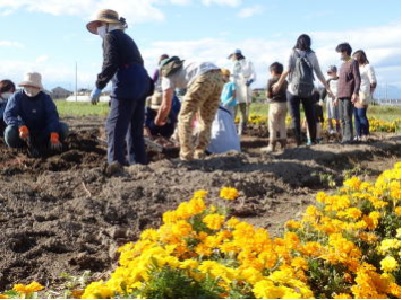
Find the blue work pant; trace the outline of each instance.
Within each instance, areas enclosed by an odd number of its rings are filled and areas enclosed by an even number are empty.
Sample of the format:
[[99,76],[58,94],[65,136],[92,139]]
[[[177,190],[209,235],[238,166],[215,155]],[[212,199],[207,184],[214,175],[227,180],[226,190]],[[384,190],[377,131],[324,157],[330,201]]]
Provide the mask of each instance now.
[[367,107],[362,107],[360,108],[354,107],[353,110],[354,117],[356,130],[357,136],[368,135],[369,133],[369,122],[367,116]]

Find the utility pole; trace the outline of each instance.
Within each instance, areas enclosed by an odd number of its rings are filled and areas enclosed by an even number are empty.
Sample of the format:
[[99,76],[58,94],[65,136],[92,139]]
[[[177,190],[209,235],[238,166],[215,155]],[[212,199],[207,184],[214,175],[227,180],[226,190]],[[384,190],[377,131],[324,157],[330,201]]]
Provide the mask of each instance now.
[[77,79],[77,63],[76,61],[75,68],[75,101],[78,102],[78,94]]

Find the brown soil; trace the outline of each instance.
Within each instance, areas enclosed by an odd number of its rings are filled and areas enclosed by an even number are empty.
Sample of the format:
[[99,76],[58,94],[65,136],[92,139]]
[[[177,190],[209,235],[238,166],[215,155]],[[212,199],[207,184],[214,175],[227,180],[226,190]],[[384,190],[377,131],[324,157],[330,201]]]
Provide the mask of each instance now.
[[[302,146],[297,149],[292,142],[284,152],[266,153],[260,150],[267,145],[267,134],[262,127],[256,128],[242,138],[242,153],[231,153],[209,156],[205,160],[183,165],[177,160],[178,150],[174,149],[161,154],[149,153],[151,163],[147,166],[132,166],[113,176],[106,174],[105,147],[98,141],[103,121],[96,118],[81,120],[74,118],[66,118],[69,123],[75,126],[67,141],[62,154],[40,159],[30,158],[28,153],[7,150],[0,139],[0,267],[0,291],[11,288],[13,283],[25,283],[35,280],[51,288],[60,284],[60,274],[80,275],[87,270],[91,271],[96,279],[103,278],[115,267],[117,256],[115,251],[117,247],[129,241],[135,241],[144,228],[159,228],[163,211],[175,209],[180,202],[189,200],[193,192],[199,189],[207,189],[211,203],[218,197],[220,188],[224,186],[236,187],[240,192],[238,200],[230,203],[232,215],[269,230],[272,235],[280,234],[284,220],[297,218],[307,205],[314,203],[314,194],[320,190],[329,191],[331,182],[341,186],[346,172],[362,174],[370,180],[401,159],[401,135],[373,134],[370,143],[355,145],[341,145],[331,140],[309,148]],[[82,123],[93,123],[101,125],[92,129],[85,128]]]

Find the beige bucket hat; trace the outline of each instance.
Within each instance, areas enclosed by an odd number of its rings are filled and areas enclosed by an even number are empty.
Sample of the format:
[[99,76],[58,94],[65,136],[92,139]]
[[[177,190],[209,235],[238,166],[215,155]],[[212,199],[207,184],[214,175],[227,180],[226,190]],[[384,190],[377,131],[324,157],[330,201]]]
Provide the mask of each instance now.
[[109,9],[103,9],[99,11],[98,11],[95,18],[91,21],[87,23],[86,27],[90,33],[94,34],[98,34],[96,33],[96,29],[99,25],[99,22],[104,22],[110,24],[121,24],[121,21],[117,12],[113,10]]
[[18,84],[18,86],[25,87],[33,87],[43,89],[42,82],[42,78],[40,73],[36,72],[26,72],[24,76],[24,80]]

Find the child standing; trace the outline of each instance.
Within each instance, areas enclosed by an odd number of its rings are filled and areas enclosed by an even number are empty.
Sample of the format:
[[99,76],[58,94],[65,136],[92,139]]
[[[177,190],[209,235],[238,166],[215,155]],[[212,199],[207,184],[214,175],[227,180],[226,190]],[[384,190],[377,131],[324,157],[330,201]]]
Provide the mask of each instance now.
[[[285,80],[278,90],[274,92],[273,85],[278,81],[282,74],[283,70],[283,66],[280,62],[275,62],[270,65],[270,70],[271,78],[268,80],[267,85],[266,95],[270,104],[268,116],[268,123],[270,135],[270,139],[267,150],[270,151],[275,151],[276,142],[279,141],[282,149],[284,149],[286,144],[286,130],[285,119],[287,110],[286,99],[286,91],[288,87],[288,82]],[[280,140],[277,140],[277,131],[279,131]]]
[[221,70],[223,78],[223,79],[225,83],[222,90],[221,97],[221,104],[223,107],[231,112],[232,116],[234,116],[234,109],[237,104],[236,90],[237,90],[235,82],[231,81],[230,78],[231,74],[229,70],[227,69],[223,69]]
[[[339,112],[339,107],[336,102],[337,88],[339,78],[337,75],[337,69],[335,65],[329,65],[327,72],[328,77],[327,82],[332,95],[328,94],[327,93],[326,102],[327,126],[327,130],[330,135],[332,135],[336,133],[340,133],[341,130]],[[334,131],[333,121],[335,121],[335,129]]]

